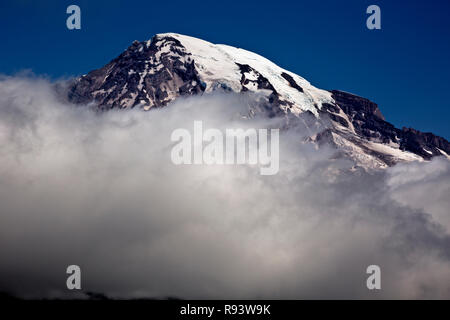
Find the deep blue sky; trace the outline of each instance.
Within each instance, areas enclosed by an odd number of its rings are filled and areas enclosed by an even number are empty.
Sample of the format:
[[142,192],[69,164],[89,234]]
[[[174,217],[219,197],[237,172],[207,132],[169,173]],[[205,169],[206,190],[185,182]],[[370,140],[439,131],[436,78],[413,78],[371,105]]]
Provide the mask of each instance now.
[[[387,120],[399,127],[408,126],[424,131],[430,131],[450,139],[450,104],[449,100],[450,76],[450,0],[412,0],[408,1],[352,0],[291,1],[241,0],[214,1],[178,0],[159,1],[111,0],[106,1],[84,0],[0,0],[0,32],[1,36],[0,73],[13,74],[29,68],[37,75],[47,75],[53,79],[83,74],[106,64],[130,45],[133,40],[148,40],[154,33],[175,32],[194,36],[216,43],[223,43],[251,50],[264,56],[281,66],[302,76],[320,88],[345,90],[368,98],[378,103]],[[66,27],[66,7],[71,4],[80,5],[82,13],[82,30],[70,32]],[[371,4],[380,5],[382,13],[382,30],[369,31],[366,27],[366,7]]]

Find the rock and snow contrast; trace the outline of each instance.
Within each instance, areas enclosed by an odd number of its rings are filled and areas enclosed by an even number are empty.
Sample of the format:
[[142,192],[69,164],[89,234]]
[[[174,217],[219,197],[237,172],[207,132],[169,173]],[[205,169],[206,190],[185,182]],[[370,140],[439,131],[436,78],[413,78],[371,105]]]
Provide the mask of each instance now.
[[99,109],[104,110],[115,108],[141,108],[145,111],[166,106],[180,96],[199,95],[216,91],[226,91],[238,93],[255,93],[255,100],[252,107],[255,112],[260,111],[269,117],[286,117],[289,121],[302,120],[302,124],[313,123],[315,130],[308,140],[319,145],[326,143],[335,147],[337,156],[343,156],[353,160],[357,166],[365,168],[384,168],[403,161],[426,161],[435,156],[443,156],[450,158],[450,142],[431,133],[424,133],[408,128],[398,129],[385,120],[377,105],[367,99],[346,92],[335,90],[329,91],[316,88],[303,78],[278,66],[265,58],[245,50],[225,45],[218,45],[195,38],[174,33],[156,34],[151,40],[142,42],[136,41],[118,57],[103,67],[78,78],[70,87],[68,97],[73,103],[85,103],[94,102]]

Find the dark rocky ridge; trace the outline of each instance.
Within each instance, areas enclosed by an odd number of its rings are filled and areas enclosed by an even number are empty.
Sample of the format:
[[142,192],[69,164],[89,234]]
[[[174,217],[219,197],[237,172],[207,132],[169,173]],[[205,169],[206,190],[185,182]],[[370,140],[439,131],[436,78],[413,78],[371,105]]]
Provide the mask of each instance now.
[[[68,95],[70,101],[77,103],[86,103],[94,100],[100,109],[123,108],[132,108],[136,106],[161,107],[172,101],[174,96],[199,94],[203,92],[205,88],[200,81],[191,56],[176,38],[165,37],[162,46],[157,46],[158,39],[154,38],[151,42],[140,42],[136,41],[123,53],[102,68],[92,71],[78,79],[71,88]],[[172,53],[184,56],[183,60],[172,57]],[[166,52],[161,52],[163,46],[169,46],[170,50]]]
[[[250,90],[246,87],[250,84],[252,84],[257,87],[258,90],[263,89],[271,91],[270,95],[269,95],[267,100],[261,102],[261,101],[254,105],[253,107],[263,111],[270,117],[278,116],[284,114],[284,113],[280,107],[282,105],[286,105],[289,109],[290,105],[289,102],[281,100],[279,94],[273,86],[268,79],[263,76],[256,70],[246,64],[242,64],[236,63],[240,70],[241,74],[241,78],[240,82],[242,86],[241,92],[246,92]],[[250,73],[252,73],[256,76],[256,80],[250,79],[246,76]]]
[[[375,140],[384,143],[394,142],[399,144],[401,150],[405,150],[421,156],[425,159],[429,160],[434,156],[439,156],[443,154],[438,150],[440,149],[450,155],[450,143],[445,139],[430,133],[424,133],[417,130],[408,128],[398,129],[384,119],[377,105],[369,100],[343,91],[333,90],[332,95],[337,104],[345,113],[351,121],[357,134],[371,141]],[[430,151],[426,153],[425,149]]]
[[303,88],[300,87],[302,86],[299,86],[293,78],[293,77],[288,74],[282,71],[281,76],[289,82],[290,86],[298,90],[298,91],[304,93]]

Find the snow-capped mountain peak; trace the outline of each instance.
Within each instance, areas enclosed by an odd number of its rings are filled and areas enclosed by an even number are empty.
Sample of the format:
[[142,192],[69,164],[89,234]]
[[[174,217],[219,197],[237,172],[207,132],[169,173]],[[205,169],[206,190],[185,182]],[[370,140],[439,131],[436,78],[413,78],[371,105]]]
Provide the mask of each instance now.
[[320,144],[327,143],[335,146],[338,154],[350,157],[358,165],[368,168],[382,168],[403,161],[423,161],[435,156],[450,156],[450,145],[447,140],[429,133],[422,133],[413,129],[398,129],[386,122],[377,105],[369,100],[343,91],[318,89],[300,76],[282,68],[256,53],[226,45],[212,43],[192,37],[173,33],[156,34],[150,41],[136,41],[118,57],[103,67],[75,80],[69,91],[69,99],[76,103],[84,103],[94,101],[100,109],[123,108],[133,108],[137,107],[148,110],[165,106],[180,96],[193,95],[220,90],[236,92],[255,92],[264,98],[256,104],[270,116],[282,116],[293,118],[313,117],[326,128],[310,137],[310,141]]

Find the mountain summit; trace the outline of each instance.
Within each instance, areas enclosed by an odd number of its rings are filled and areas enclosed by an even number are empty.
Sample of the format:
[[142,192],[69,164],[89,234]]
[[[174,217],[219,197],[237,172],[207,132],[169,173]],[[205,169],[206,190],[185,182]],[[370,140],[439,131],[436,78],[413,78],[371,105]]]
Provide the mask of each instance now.
[[85,103],[94,102],[99,109],[104,110],[115,108],[140,108],[148,110],[165,106],[180,96],[198,95],[219,90],[239,93],[244,92],[257,93],[253,107],[271,117],[279,116],[291,119],[309,119],[303,123],[320,123],[320,131],[310,136],[308,140],[321,145],[325,143],[333,145],[337,151],[337,155],[349,157],[359,166],[366,168],[384,168],[403,161],[424,161],[436,156],[444,156],[450,159],[450,142],[431,133],[424,133],[408,128],[398,129],[385,120],[377,105],[369,100],[350,93],[336,90],[329,91],[316,88],[303,78],[278,66],[260,55],[242,49],[224,45],[218,45],[199,39],[174,33],[156,34],[151,40],[142,42],[136,41],[118,57],[103,67],[93,71],[76,79],[69,89],[68,98],[75,103]]

